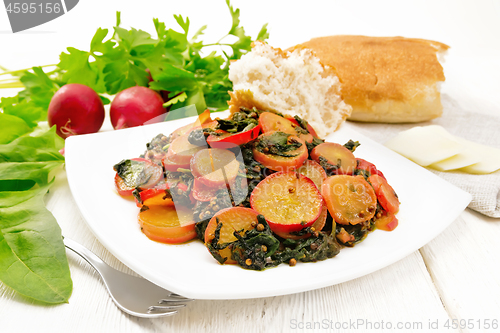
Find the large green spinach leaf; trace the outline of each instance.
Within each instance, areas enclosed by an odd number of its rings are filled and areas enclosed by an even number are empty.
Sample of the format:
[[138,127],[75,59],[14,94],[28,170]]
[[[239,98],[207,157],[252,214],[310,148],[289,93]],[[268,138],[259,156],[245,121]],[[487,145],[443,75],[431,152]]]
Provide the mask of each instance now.
[[[0,144],[0,280],[21,294],[46,303],[58,303],[67,302],[72,292],[72,282],[60,228],[52,214],[45,207],[43,199],[52,183],[50,173],[64,162],[64,157],[58,152],[63,146],[63,141],[55,134],[55,127],[38,136],[19,136],[7,144]],[[2,123],[1,129],[8,128],[12,121]],[[20,122],[16,118],[13,123]]]
[[[43,195],[47,190],[47,185],[36,190],[24,191],[19,193],[30,192],[28,196],[34,194],[31,198],[10,207],[0,207],[0,281],[24,295],[48,303],[58,303],[67,302],[72,292],[72,283],[64,246],[62,240],[61,231],[54,217],[45,207],[43,200]],[[17,200],[26,199],[14,194]],[[16,203],[13,199],[9,204]]]

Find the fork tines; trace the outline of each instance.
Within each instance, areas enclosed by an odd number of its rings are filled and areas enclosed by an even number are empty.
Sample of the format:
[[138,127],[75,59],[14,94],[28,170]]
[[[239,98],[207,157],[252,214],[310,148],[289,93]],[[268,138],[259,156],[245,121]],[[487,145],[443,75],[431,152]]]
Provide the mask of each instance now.
[[[168,310],[173,310],[187,306],[184,304],[175,304],[177,305],[159,306],[151,306],[148,308],[148,312],[171,312]],[[178,311],[173,311],[176,312]]]

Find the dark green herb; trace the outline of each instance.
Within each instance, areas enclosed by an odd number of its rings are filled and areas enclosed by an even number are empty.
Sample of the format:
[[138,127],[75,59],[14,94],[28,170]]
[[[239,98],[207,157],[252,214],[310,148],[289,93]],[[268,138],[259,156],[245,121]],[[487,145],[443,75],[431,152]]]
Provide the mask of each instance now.
[[270,265],[275,266],[281,263],[288,263],[292,258],[298,261],[307,262],[311,262],[323,260],[336,256],[340,251],[341,247],[338,243],[333,232],[318,232],[316,237],[314,235],[306,239],[294,240],[288,239],[282,243],[286,247],[271,257],[273,261]]
[[[247,180],[246,197],[241,203],[242,206],[247,207],[251,207],[250,202],[250,196],[252,192],[259,182],[269,175],[269,170],[267,169],[253,158],[253,153],[252,148],[253,142],[249,143],[241,146],[241,151],[246,171],[244,176]],[[235,183],[238,184],[238,178]]]
[[145,162],[127,159],[121,161],[113,166],[113,168],[123,180],[126,185],[130,187],[134,188],[146,183],[150,177],[145,173]]
[[195,229],[197,234],[197,238],[203,241],[204,243],[205,233],[206,229],[210,220],[208,219],[203,220],[203,221],[195,223]]
[[248,131],[258,125],[258,121],[256,119],[252,118],[247,118],[245,119],[241,119],[237,121],[233,120],[217,119],[218,125],[217,123],[216,129],[224,130],[225,131],[231,133],[236,133]]
[[220,219],[216,218],[216,224],[217,222],[216,228],[214,232],[214,237],[207,245],[208,250],[219,263],[224,264],[224,262],[229,258],[224,258],[220,255],[218,251],[224,249],[230,245],[229,243],[219,244],[220,236],[220,231],[223,225],[219,220]]
[[373,231],[375,229],[372,226],[371,219],[355,225],[346,225],[336,224],[336,233],[340,233],[343,228],[347,234],[354,236],[353,240],[342,244],[348,247],[351,247],[365,239],[369,232]]
[[329,176],[334,175],[341,166],[341,161],[339,158],[336,165],[333,165],[329,163],[327,159],[322,156],[319,156],[319,162],[320,166],[324,169],[328,177]]
[[313,138],[313,141],[311,142],[312,143],[306,142],[307,149],[308,147],[308,152],[311,153],[311,152],[314,148],[320,144],[325,142],[324,140],[317,138]]
[[274,132],[273,134],[267,135],[256,140],[255,147],[260,151],[266,154],[268,154],[285,157],[294,157],[300,154],[288,154],[287,152],[293,151],[301,147],[302,143],[292,138],[288,138],[292,135],[286,133],[280,132]]
[[166,194],[170,196],[175,204],[184,206],[192,208],[193,204],[190,197],[190,193],[193,185],[194,177],[190,172],[167,172],[166,177],[169,185],[169,189],[165,190]]
[[307,131],[308,127],[308,122],[304,119],[296,115],[295,117],[294,115],[294,118],[297,122],[301,128]]
[[261,214],[257,216],[258,223],[263,225],[265,227],[260,231],[256,228],[246,231],[243,236],[236,230],[233,235],[237,238],[237,241],[231,243],[232,249],[232,259],[236,261],[241,266],[245,268],[257,270],[264,270],[267,266],[267,259],[275,253],[279,246],[279,241],[274,236],[266,220]]
[[219,244],[220,230],[223,224],[218,224],[214,239],[209,245],[209,249],[217,260],[222,263],[226,260],[220,257],[218,250],[229,247],[231,250],[231,258],[244,268],[258,270],[276,266],[282,263],[289,263],[291,259],[304,262],[318,261],[333,257],[338,254],[341,248],[337,241],[333,232],[312,232],[308,227],[306,231],[313,234],[310,238],[295,240],[288,239],[283,241],[281,250],[279,240],[275,237],[265,219],[261,214],[257,218],[259,224],[263,224],[264,228],[256,228],[243,232],[243,230],[234,231],[234,236],[238,239],[232,243]]
[[352,152],[354,152],[359,145],[360,147],[360,143],[357,141],[349,140],[345,145],[344,143],[344,147],[348,149]]
[[137,188],[133,190],[132,194],[137,201],[138,203],[143,204],[143,202],[141,198],[139,188],[138,190]]
[[368,170],[361,169],[358,169],[356,168],[354,172],[354,175],[360,175],[364,177],[366,181],[367,180],[368,182],[368,178],[372,175],[371,174]]
[[172,135],[166,136],[160,133],[155,137],[148,143],[146,145],[146,151],[139,157],[146,158],[157,164],[161,165],[163,159],[166,155],[169,145],[172,140]]
[[188,136],[188,140],[192,145],[199,146],[203,146],[208,147],[208,146],[204,132],[204,130],[202,129],[196,129],[192,131],[191,131]]

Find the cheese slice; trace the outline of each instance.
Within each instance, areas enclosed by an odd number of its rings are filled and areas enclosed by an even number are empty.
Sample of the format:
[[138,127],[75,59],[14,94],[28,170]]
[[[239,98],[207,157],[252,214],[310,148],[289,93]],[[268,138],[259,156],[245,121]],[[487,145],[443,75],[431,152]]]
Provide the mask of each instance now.
[[462,151],[463,146],[452,137],[440,126],[434,125],[424,127],[418,126],[406,131],[401,132],[395,137],[386,142],[385,146],[404,156],[422,166],[428,166],[432,164],[449,158],[458,154]]
[[430,167],[440,171],[458,170],[469,173],[478,174],[485,174],[494,172],[500,169],[500,149],[498,149],[475,143],[452,135],[440,126],[436,125],[422,127],[415,127],[411,129],[400,133],[384,145],[421,165]]
[[459,169],[462,171],[475,174],[486,174],[494,172],[500,169],[500,149],[498,149],[478,144],[472,142],[472,146],[474,150],[482,155],[483,159],[479,162],[466,167]]
[[456,155],[429,165],[429,167],[440,171],[447,171],[454,170],[470,166],[481,161],[482,159],[482,154],[478,151],[474,149],[470,146],[464,146],[461,152]]

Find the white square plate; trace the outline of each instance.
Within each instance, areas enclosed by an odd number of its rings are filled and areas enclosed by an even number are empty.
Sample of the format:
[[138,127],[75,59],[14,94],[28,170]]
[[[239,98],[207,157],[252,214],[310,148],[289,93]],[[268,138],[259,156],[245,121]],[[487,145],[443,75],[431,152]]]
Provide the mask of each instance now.
[[359,141],[362,145],[356,149],[355,155],[374,163],[384,174],[397,193],[401,203],[398,215],[399,225],[392,233],[375,229],[366,239],[352,248],[345,248],[334,258],[314,263],[299,263],[294,267],[283,265],[263,271],[246,270],[234,265],[220,265],[209,253],[201,241],[194,241],[181,245],[168,245],[151,241],[141,232],[137,219],[138,209],[133,200],[125,200],[115,192],[113,165],[123,159],[136,157],[145,151],[146,143],[159,133],[168,134],[183,125],[193,122],[194,118],[189,118],[116,131],[71,137],[66,140],[66,168],[70,187],[75,200],[88,225],[99,240],[114,256],[143,277],[171,291],[196,299],[229,299],[252,298],[282,295],[306,291],[336,284],[360,277],[385,267],[403,258],[426,244],[449,226],[467,206],[471,199],[470,195],[394,152],[351,129],[348,122],[341,129],[327,137],[327,141],[344,143],[351,139]]

